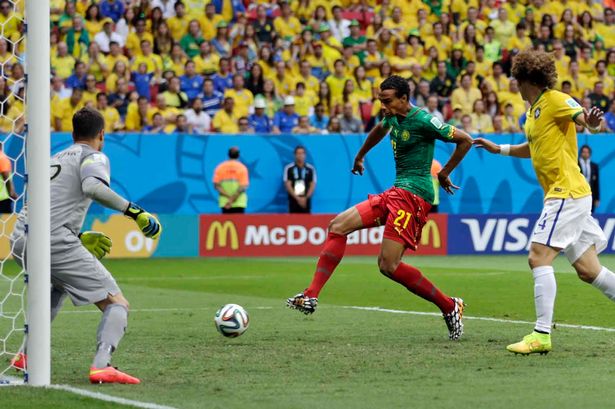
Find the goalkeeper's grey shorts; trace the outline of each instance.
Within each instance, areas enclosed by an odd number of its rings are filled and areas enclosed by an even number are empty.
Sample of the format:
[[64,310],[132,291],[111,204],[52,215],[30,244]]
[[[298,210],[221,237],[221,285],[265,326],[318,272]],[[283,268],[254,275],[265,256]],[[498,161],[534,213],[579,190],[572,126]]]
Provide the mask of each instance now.
[[[89,305],[106,299],[109,294],[114,295],[122,292],[109,271],[82,245],[80,239],[65,227],[61,227],[51,233],[51,283],[55,289],[66,292],[75,306]],[[25,235],[22,229],[16,228],[11,236],[11,247],[13,256],[18,264],[23,267],[23,260],[25,260]]]

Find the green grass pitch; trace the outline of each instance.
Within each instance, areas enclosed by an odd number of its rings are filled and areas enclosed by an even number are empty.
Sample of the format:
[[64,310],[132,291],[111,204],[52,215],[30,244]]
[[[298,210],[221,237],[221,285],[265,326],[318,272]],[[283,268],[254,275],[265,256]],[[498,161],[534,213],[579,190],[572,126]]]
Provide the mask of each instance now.
[[[546,356],[514,356],[505,351],[505,346],[531,331],[531,324],[466,320],[464,340],[450,343],[443,319],[430,315],[399,314],[344,308],[352,305],[411,311],[437,312],[434,307],[378,273],[375,258],[346,258],[322,292],[318,312],[309,318],[284,307],[285,298],[305,288],[312,276],[315,259],[163,259],[106,261],[132,305],[128,332],[115,355],[113,364],[143,379],[139,386],[89,385],[86,380],[100,314],[90,308],[75,309],[68,304],[52,326],[52,382],[124,398],[182,408],[277,408],[300,407],[327,408],[563,408],[612,408],[615,401],[615,332],[559,327],[553,331],[554,352]],[[468,316],[533,321],[533,282],[524,257],[449,257],[406,257],[406,261],[418,266],[447,293],[465,298]],[[558,286],[555,322],[615,328],[615,306],[595,289],[579,280],[562,257],[556,263]],[[62,392],[5,386],[0,389],[0,408],[115,408],[123,407]],[[216,332],[212,319],[217,308],[226,303],[237,303],[244,306],[251,316],[250,329],[238,339],[225,339]],[[615,256],[603,257],[603,263],[615,269]]]

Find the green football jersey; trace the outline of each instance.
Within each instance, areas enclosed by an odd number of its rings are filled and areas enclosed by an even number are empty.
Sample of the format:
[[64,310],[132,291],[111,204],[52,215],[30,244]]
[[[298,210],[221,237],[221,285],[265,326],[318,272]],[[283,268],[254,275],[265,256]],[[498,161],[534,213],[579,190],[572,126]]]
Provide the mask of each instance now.
[[393,150],[396,167],[396,177],[394,186],[407,190],[419,196],[432,205],[434,198],[434,190],[431,173],[431,168],[434,152],[435,140],[439,139],[449,143],[453,140],[454,127],[443,123],[437,118],[417,107],[412,107],[407,116],[399,123],[397,116],[385,117],[380,124],[386,129],[391,129],[389,134]]

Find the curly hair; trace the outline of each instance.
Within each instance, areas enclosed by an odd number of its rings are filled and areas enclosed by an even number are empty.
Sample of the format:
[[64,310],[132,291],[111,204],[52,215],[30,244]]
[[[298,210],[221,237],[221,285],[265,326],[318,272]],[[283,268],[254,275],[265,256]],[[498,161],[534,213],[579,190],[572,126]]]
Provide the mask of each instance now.
[[512,71],[512,76],[520,82],[524,81],[529,82],[537,86],[542,87],[552,88],[556,85],[557,79],[557,73],[553,56],[549,53],[542,51],[527,49],[516,55],[513,60]]
[[401,98],[405,95],[409,99],[410,90],[409,85],[407,80],[398,75],[392,75],[384,80],[380,86],[380,90],[392,89],[396,91],[395,95],[397,98]]

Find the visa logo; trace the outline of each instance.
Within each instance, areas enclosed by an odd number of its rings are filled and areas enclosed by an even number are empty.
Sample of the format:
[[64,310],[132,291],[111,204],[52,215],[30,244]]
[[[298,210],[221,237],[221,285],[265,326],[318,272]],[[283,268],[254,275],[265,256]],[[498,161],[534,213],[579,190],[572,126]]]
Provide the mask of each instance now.
[[510,252],[516,252],[528,250],[531,242],[530,238],[533,226],[528,218],[496,218],[482,219],[485,224],[481,227],[480,219],[470,218],[462,218],[460,221],[468,227],[474,251],[479,252],[499,252],[503,251]]

